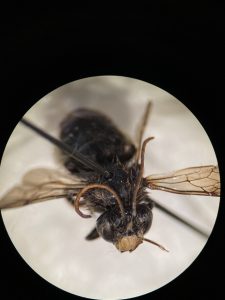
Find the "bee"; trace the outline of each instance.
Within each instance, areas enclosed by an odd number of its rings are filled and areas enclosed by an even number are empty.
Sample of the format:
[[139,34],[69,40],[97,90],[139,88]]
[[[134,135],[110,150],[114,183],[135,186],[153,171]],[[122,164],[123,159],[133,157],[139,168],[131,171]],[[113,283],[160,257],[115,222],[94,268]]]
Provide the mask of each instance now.
[[43,137],[47,139],[61,149],[61,155],[64,165],[69,172],[67,173],[56,170],[44,169],[34,169],[25,174],[21,184],[8,191],[0,201],[0,209],[13,208],[52,199],[65,198],[71,202],[77,214],[83,218],[90,218],[92,214],[84,214],[83,207],[92,212],[100,213],[95,227],[85,239],[90,240],[100,237],[114,245],[120,252],[133,251],[144,241],[158,246],[161,250],[168,251],[165,247],[152,240],[145,238],[145,234],[149,231],[152,223],[154,202],[149,195],[148,190],[159,190],[170,193],[220,197],[220,179],[218,166],[212,165],[190,167],[164,174],[144,176],[144,167],[146,147],[155,137],[149,137],[143,141],[143,136],[152,105],[148,101],[138,132],[136,146],[128,137],[124,135],[108,117],[98,111],[82,108],[77,109],[69,114],[61,123],[60,134],[60,139],[55,138],[34,125],[29,121],[22,118],[21,122]]

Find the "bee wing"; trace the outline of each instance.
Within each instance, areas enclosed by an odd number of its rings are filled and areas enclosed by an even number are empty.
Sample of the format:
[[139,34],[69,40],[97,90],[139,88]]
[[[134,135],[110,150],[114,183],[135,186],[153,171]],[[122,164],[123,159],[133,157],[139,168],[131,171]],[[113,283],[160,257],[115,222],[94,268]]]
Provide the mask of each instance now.
[[47,169],[39,168],[27,172],[24,176],[20,185],[16,186],[7,192],[0,200],[0,209],[5,208],[12,208],[34,203],[48,200],[53,199],[66,197],[70,191],[74,194],[77,194],[81,188],[82,188],[86,185],[85,181],[80,180],[80,179],[70,175],[62,173],[56,170]]
[[167,174],[155,175],[151,175],[146,177],[147,183],[149,188],[173,193],[182,194],[196,195],[213,196],[220,196],[220,178],[218,166],[209,165],[209,166],[192,167],[179,170]]

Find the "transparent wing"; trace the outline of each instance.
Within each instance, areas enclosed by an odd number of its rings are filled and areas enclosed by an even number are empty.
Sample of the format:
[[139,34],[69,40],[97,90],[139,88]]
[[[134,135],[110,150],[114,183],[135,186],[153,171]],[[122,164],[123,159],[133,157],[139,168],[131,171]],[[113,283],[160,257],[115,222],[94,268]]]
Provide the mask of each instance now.
[[220,196],[220,179],[219,170],[217,166],[210,165],[208,166],[203,166],[187,168],[175,171],[167,174],[155,175],[151,175],[146,177],[147,182],[149,189],[155,189],[173,193],[182,194],[204,195],[207,196]]
[[86,187],[86,182],[82,181],[78,178],[71,175],[65,174],[58,171],[49,169],[39,168],[27,172],[24,176],[20,185],[16,186],[7,192],[0,200],[0,209],[17,207],[26,205],[47,200],[66,197],[70,193],[77,194],[81,188]]

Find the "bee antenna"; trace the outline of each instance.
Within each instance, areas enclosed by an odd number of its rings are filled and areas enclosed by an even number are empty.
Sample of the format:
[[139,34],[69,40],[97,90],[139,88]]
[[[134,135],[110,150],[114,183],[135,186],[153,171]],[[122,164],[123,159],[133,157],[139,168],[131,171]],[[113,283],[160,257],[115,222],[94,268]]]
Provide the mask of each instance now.
[[140,187],[141,181],[143,177],[144,169],[144,159],[145,149],[147,144],[150,140],[154,139],[154,137],[150,137],[146,139],[145,139],[142,145],[141,152],[141,161],[138,175],[136,180],[135,187],[133,195],[132,204],[132,212],[133,216],[136,216],[136,204],[137,194]]
[[140,157],[141,148],[141,144],[144,132],[145,129],[148,122],[149,117],[152,105],[153,104],[149,101],[147,104],[142,120],[142,123],[140,128],[139,129],[138,140],[138,144],[137,142],[138,146],[136,156],[136,162],[138,162]]
[[124,219],[125,215],[124,208],[122,204],[122,202],[120,198],[114,190],[110,187],[106,185],[102,184],[89,184],[79,191],[74,202],[75,210],[81,217],[86,218],[90,218],[91,216],[92,215],[87,215],[82,213],[79,208],[80,204],[80,199],[83,195],[83,194],[87,192],[88,190],[97,188],[100,189],[104,189],[108,191],[113,194],[116,200],[121,212],[121,215]]
[[146,238],[143,238],[143,241],[146,241],[153,244],[157,246],[162,250],[168,252],[170,251],[168,250],[161,245],[157,243],[156,242]]

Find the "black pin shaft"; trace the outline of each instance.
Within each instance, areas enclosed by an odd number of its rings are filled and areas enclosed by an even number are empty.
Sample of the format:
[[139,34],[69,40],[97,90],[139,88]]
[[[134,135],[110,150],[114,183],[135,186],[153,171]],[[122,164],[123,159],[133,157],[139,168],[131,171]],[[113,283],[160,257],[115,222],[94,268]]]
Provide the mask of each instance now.
[[76,151],[71,149],[68,145],[55,138],[33,124],[29,121],[23,118],[21,121],[22,123],[37,133],[41,136],[55,145],[66,153],[72,158],[76,161],[93,170],[94,171],[96,171],[101,174],[106,175],[107,175],[108,172],[103,168],[102,167],[91,160],[87,158],[87,157]]
[[175,219],[184,224],[190,228],[206,238],[210,237],[209,236],[207,233],[198,228],[194,225],[185,220],[173,212],[161,205],[162,204],[156,203],[154,200],[154,206],[162,211],[167,214],[171,216]]

